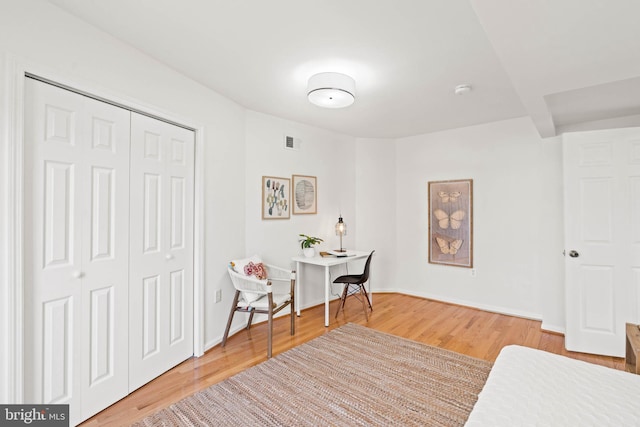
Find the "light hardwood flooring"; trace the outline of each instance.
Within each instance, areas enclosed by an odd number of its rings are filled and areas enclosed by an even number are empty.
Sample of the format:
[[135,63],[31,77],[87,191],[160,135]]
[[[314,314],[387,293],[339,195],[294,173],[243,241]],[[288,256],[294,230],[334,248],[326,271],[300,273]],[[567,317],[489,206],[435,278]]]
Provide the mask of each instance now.
[[[289,335],[289,317],[285,316],[274,321],[274,333],[273,350],[274,356],[349,322],[357,323],[378,330],[489,361],[494,361],[502,347],[511,344],[523,345],[618,369],[624,370],[624,359],[568,352],[564,348],[564,337],[559,334],[541,331],[541,322],[508,316],[401,294],[374,294],[374,309],[367,324],[360,302],[352,298],[348,299],[344,311],[334,320],[337,301],[332,302],[330,327],[324,328],[324,304],[303,311],[301,317],[296,318],[296,333],[293,337]],[[82,426],[125,426],[202,389],[221,381],[243,370],[266,360],[266,323],[253,325],[249,331],[244,330],[230,337],[225,348],[216,345],[202,357],[189,359],[85,422]]]

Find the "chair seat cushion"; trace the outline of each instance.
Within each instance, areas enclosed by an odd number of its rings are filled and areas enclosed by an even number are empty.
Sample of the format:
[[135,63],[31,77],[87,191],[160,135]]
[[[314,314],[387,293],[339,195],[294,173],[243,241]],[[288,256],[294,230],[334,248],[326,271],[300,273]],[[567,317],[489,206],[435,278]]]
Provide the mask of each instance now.
[[[247,307],[247,306],[259,309],[268,309],[268,295],[263,295],[256,300],[254,300],[249,302],[242,300],[239,301],[237,305],[239,307]],[[276,306],[277,307],[291,300],[291,294],[273,294],[273,301]]]
[[335,279],[333,283],[358,284],[363,282],[363,275],[344,275]]

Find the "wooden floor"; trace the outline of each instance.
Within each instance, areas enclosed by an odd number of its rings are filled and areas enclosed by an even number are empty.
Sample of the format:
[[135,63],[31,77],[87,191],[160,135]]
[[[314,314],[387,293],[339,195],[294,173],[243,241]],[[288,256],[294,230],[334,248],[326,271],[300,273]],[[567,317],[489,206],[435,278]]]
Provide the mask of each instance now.
[[[289,316],[277,319],[274,323],[274,356],[291,348],[308,341],[348,322],[357,323],[371,328],[490,361],[494,361],[502,347],[511,344],[517,344],[548,351],[622,370],[624,369],[624,359],[567,352],[564,348],[564,339],[562,335],[541,331],[541,322],[514,317],[394,293],[374,295],[374,310],[367,324],[360,302],[352,298],[348,299],[344,312],[335,320],[334,316],[337,302],[332,302],[330,327],[324,328],[324,305],[311,308],[302,312],[302,316],[296,319],[296,334],[292,338],[289,334]],[[218,345],[199,358],[191,358],[85,422],[83,426],[107,425],[112,426],[125,426],[204,388],[221,381],[247,368],[266,360],[266,323],[253,325],[249,331],[243,330],[229,339],[224,349]]]

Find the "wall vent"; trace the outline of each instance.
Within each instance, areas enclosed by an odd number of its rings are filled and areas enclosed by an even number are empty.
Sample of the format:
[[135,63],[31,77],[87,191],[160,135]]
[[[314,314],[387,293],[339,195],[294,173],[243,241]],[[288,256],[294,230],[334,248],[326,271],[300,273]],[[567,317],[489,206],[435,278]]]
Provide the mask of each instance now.
[[292,136],[284,135],[284,148],[287,149],[294,150],[298,150],[300,149],[301,141],[299,138],[296,138]]

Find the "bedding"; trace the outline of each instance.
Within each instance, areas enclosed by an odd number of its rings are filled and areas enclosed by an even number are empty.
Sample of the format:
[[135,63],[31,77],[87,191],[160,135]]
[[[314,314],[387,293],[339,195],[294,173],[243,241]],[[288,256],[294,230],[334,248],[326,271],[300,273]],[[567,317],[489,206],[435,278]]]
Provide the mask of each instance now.
[[497,427],[507,426],[640,426],[640,376],[626,372],[613,369],[530,348],[512,345],[502,349],[465,425],[470,427],[485,426]]

